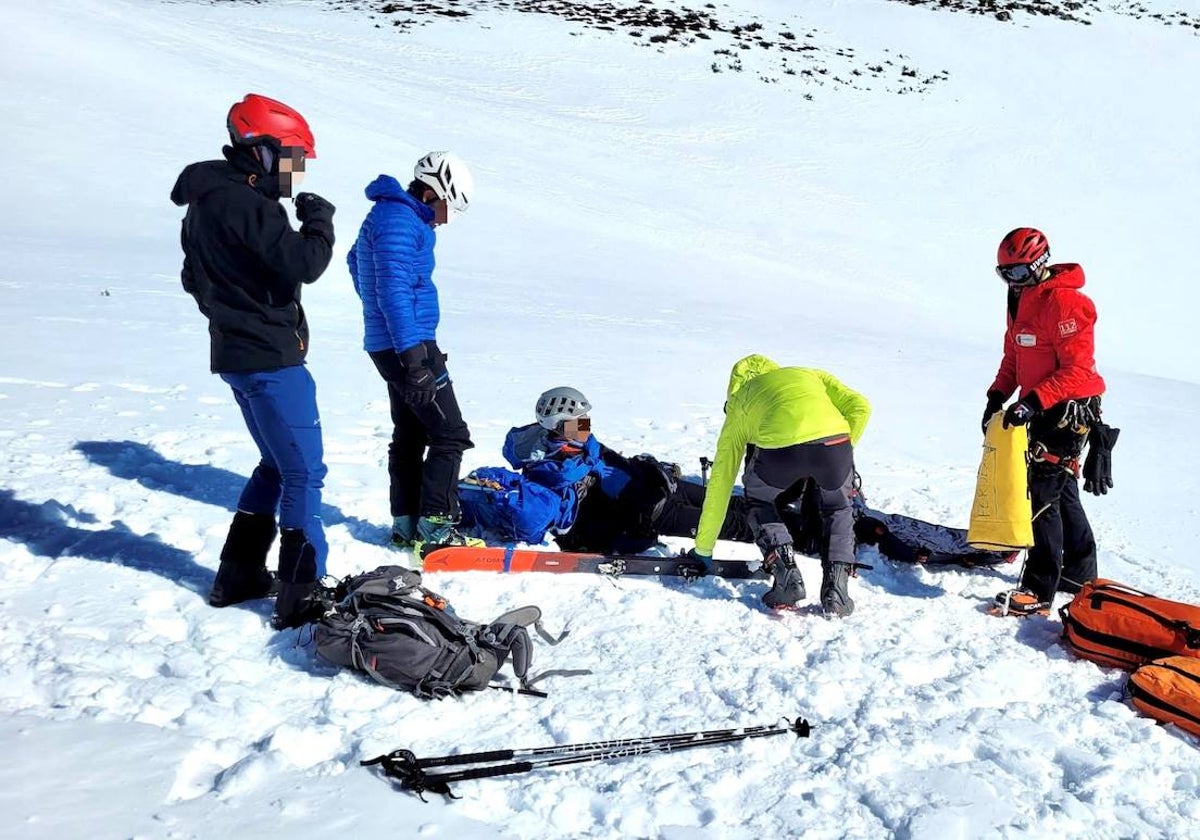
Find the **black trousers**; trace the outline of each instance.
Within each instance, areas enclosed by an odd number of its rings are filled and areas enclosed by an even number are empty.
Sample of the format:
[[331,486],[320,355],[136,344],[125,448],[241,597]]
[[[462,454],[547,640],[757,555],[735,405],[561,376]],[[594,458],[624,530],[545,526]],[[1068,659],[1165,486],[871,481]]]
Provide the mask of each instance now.
[[1029,473],[1029,488],[1035,518],[1033,522],[1034,545],[1029,551],[1021,582],[1022,587],[1031,590],[1043,601],[1051,601],[1056,591],[1077,592],[1082,584],[1097,577],[1096,543],[1087,517],[1081,503],[1077,480],[1074,475],[1060,466],[1037,462],[1031,465]]
[[[653,520],[653,528],[658,534],[670,536],[695,537],[698,527],[706,490],[704,486],[690,482],[679,481],[675,490],[665,501],[660,511]],[[743,496],[732,496],[718,539],[742,542],[754,542],[754,534],[749,522],[747,499]]]
[[405,371],[397,353],[392,350],[370,352],[370,356],[388,387],[393,433],[389,449],[390,506],[392,516],[422,516],[439,515],[459,518],[460,510],[456,489],[463,452],[473,446],[467,425],[463,419],[445,365],[445,357],[433,342],[426,342],[435,373],[441,381],[433,403],[417,408],[406,403],[403,396]]
[[838,563],[853,563],[855,559],[854,515],[851,500],[854,479],[853,448],[848,438],[836,443],[818,441],[777,449],[755,448],[747,461],[743,478],[747,498],[749,523],[764,554],[777,545],[794,542],[795,535],[789,529],[783,510],[790,501],[802,498],[806,481],[811,479],[816,486],[822,529],[820,552],[823,561]]
[[[674,488],[653,511],[632,510],[607,499],[597,499],[597,490],[589,492],[570,531],[554,537],[560,548],[567,551],[640,552],[652,546],[660,536],[696,537],[706,491],[705,486],[680,479]],[[821,542],[822,530],[819,514],[814,528],[798,503],[794,508],[787,505],[792,499],[781,494],[778,507],[780,518],[790,533],[798,551],[814,554]],[[717,538],[724,540],[751,543],[757,539],[749,517],[753,502],[743,495],[733,495]]]

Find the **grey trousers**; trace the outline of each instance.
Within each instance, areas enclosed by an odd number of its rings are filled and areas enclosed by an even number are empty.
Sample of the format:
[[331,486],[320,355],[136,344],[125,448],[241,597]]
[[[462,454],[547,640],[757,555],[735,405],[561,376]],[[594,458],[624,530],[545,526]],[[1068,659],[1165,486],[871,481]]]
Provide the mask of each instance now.
[[851,496],[854,478],[853,447],[847,438],[829,442],[820,441],[776,449],[754,448],[747,460],[742,480],[748,504],[748,520],[754,532],[756,541],[765,556],[776,546],[793,542],[781,514],[781,506],[801,497],[805,481],[812,479],[819,490],[819,508],[823,526],[821,553],[823,562],[855,563],[855,549]]

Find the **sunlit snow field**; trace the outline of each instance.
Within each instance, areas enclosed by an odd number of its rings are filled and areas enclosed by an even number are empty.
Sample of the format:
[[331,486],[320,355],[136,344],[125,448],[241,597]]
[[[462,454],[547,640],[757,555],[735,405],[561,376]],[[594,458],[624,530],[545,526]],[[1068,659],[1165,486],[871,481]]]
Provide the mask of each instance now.
[[[1123,674],[1074,659],[1059,643],[1059,619],[995,620],[983,607],[1020,569],[921,569],[882,561],[851,585],[859,609],[843,622],[805,611],[778,621],[757,606],[764,584],[555,575],[427,575],[426,583],[475,620],[534,602],[568,641],[536,648],[534,668],[591,668],[592,676],[546,680],[547,700],[488,692],[429,704],[317,662],[304,634],[270,631],[268,601],[217,611],[204,603],[237,494],[257,456],[226,387],[208,372],[207,325],[179,284],[178,211],[167,195],[182,166],[219,155],[228,105],[252,90],[287,101],[309,118],[319,149],[304,186],[338,205],[332,266],[305,294],[329,474],[324,502],[333,575],[408,559],[387,550],[387,395],[361,345],[361,315],[343,258],[369,205],[361,190],[380,171],[404,178],[420,153],[450,147],[472,164],[479,190],[468,214],[439,232],[440,339],[475,443],[463,468],[499,464],[504,431],[527,421],[542,389],[568,383],[589,395],[596,436],[629,455],[647,451],[698,474],[700,456],[713,454],[729,366],[748,351],[830,370],[871,399],[875,411],[856,458],[873,506],[965,526],[980,452],[979,417],[1000,356],[1005,292],[992,270],[998,238],[1020,224],[1046,230],[1056,259],[1082,263],[1099,313],[1097,362],[1109,385],[1105,418],[1122,429],[1111,496],[1085,499],[1100,545],[1101,574],[1169,597],[1200,602],[1195,431],[1199,411],[1195,210],[1200,189],[1200,40],[1190,29],[1098,11],[1088,26],[1017,13],[1010,22],[874,0],[804,3],[732,0],[719,14],[803,32],[868,64],[896,57],[942,79],[915,93],[770,76],[769,63],[714,74],[712,49],[673,44],[660,50],[554,16],[495,11],[401,29],[365,11],[299,2],[223,3],[48,0],[0,11],[0,715],[0,831],[6,837],[473,837],[704,838],[1191,837],[1200,818],[1196,740],[1138,715],[1122,701]],[[814,735],[459,785],[462,801],[424,803],[392,789],[357,762],[403,745],[423,755],[773,723],[781,716],[809,718]],[[754,557],[753,546],[721,544],[723,556]],[[820,580],[816,561],[801,563],[811,592]]]

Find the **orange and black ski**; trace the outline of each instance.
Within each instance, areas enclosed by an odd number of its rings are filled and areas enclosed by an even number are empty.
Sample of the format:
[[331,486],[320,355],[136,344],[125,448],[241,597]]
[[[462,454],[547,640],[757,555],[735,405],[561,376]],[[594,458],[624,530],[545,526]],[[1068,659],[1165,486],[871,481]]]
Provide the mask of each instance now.
[[[624,554],[610,555],[594,553],[558,552],[495,546],[475,547],[465,546],[429,546],[423,554],[423,572],[487,571],[505,573],[531,572],[570,573],[594,573],[617,577],[623,575],[658,575],[690,578],[704,576],[698,565],[685,556],[663,557]],[[757,561],[713,560],[707,574],[729,579],[767,580],[769,576]]]

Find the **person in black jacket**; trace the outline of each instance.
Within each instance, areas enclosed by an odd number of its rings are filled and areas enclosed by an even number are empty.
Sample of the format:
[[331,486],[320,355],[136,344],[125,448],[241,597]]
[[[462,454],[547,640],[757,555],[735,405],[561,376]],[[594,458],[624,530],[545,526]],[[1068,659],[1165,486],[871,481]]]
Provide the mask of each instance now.
[[314,583],[323,575],[327,550],[320,514],[322,485],[326,471],[314,382],[304,364],[310,335],[301,301],[300,286],[316,281],[328,266],[334,242],[333,205],[313,193],[301,193],[293,199],[300,230],[294,230],[279,199],[292,196],[308,162],[316,157],[312,132],[302,116],[287,105],[253,93],[230,108],[227,123],[232,144],[223,148],[224,159],[191,164],[180,175],[170,196],[176,205],[188,207],[182,226],[182,284],[208,320],[211,343],[211,370],[230,386],[261,458],[239,499],[209,598],[211,606],[222,607],[269,595],[275,583],[265,564],[278,529],[281,533],[277,598],[271,624],[277,629],[302,625],[312,616]]

